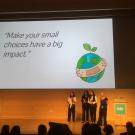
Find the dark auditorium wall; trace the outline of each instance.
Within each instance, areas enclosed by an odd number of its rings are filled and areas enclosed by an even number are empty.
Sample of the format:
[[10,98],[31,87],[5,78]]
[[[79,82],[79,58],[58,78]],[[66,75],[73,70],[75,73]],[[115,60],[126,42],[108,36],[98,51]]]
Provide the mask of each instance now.
[[7,0],[1,0],[0,3],[0,10],[1,12],[5,12],[9,11],[10,12],[19,11],[23,12],[30,11],[41,11],[58,10],[76,10],[93,9],[119,9],[121,8],[130,9],[135,7],[135,3],[134,0],[118,0],[120,1],[112,0],[93,0],[59,0],[19,0],[21,1],[15,0],[11,0],[13,1]]
[[116,84],[116,88],[135,88],[135,76],[134,78],[135,72],[135,37],[135,15],[133,16],[118,16],[114,18],[114,44],[115,54],[114,52],[115,60],[115,74]]

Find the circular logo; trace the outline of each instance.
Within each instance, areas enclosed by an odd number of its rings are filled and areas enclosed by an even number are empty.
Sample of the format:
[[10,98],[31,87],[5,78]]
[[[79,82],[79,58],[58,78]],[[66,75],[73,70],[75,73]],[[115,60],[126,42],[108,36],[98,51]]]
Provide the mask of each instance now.
[[[81,78],[82,80],[86,82],[91,83],[95,82],[101,79],[102,78],[105,71],[106,64],[105,60],[98,55],[94,53],[93,52],[96,51],[97,48],[92,50],[94,50],[94,51],[86,54],[81,57],[78,61],[77,63],[76,70],[77,76]],[[84,48],[88,50],[89,49],[84,46]],[[84,45],[86,45],[85,43]],[[88,47],[88,44],[87,45]]]

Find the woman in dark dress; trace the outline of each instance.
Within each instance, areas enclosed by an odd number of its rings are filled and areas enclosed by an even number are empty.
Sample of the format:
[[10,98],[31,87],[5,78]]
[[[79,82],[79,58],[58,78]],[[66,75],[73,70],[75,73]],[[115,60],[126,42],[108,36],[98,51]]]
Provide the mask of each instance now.
[[81,98],[82,104],[82,122],[89,121],[89,92],[86,90],[85,90],[82,96],[82,100]]
[[108,125],[107,124],[107,107],[108,99],[105,95],[104,97],[104,93],[102,91],[101,93],[100,102],[99,115],[98,124],[102,126],[102,120],[104,120],[104,126]]
[[96,117],[97,103],[97,98],[93,90],[91,90],[90,93],[90,98],[89,103],[90,113],[91,123],[95,123],[96,121]]

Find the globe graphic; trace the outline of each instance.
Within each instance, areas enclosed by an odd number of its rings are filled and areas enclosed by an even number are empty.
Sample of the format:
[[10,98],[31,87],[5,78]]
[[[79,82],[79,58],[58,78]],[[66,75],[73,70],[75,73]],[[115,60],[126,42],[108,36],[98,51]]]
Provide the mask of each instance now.
[[[94,67],[98,64],[99,64],[102,59],[100,56],[94,53],[88,53],[84,55],[78,60],[77,67],[79,69],[88,69]],[[97,81],[102,78],[103,75],[105,70],[104,70],[100,72],[99,72],[96,74],[86,77],[79,77],[84,81],[90,83],[92,83]]]

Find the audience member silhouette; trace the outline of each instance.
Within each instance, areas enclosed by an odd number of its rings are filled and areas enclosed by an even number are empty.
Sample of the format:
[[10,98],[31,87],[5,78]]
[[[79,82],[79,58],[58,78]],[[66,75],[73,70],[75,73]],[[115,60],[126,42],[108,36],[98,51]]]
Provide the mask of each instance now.
[[82,128],[82,135],[101,135],[101,129],[99,125],[95,124],[89,124],[88,122],[84,124]]
[[128,135],[135,135],[135,127],[132,127],[129,132]]
[[1,135],[9,135],[9,125],[4,125],[1,130]]
[[51,122],[49,122],[50,128],[48,132],[48,135],[72,135],[72,133],[69,128],[68,125],[64,124],[57,123]]
[[[72,133],[67,124],[57,123],[53,122],[49,122],[50,129],[49,130],[47,134],[47,129],[45,125],[42,124],[38,126],[38,135],[72,135]],[[88,122],[86,123],[82,126],[82,134],[80,135],[101,135],[101,129],[99,125],[97,124],[91,124]],[[14,126],[11,130],[11,132],[9,132],[9,125],[4,125],[1,130],[1,135],[21,135],[20,131],[20,127],[17,125]],[[121,135],[135,135],[135,127],[133,127],[133,123],[132,122],[128,122],[127,121],[126,126],[127,131],[122,133],[119,134]],[[105,133],[105,135],[112,135],[114,132],[113,127],[111,125],[107,124],[103,129],[103,130]]]
[[38,126],[38,135],[47,135],[47,129],[45,125],[42,124]]
[[15,125],[11,130],[10,135],[20,135],[20,127],[17,125]]
[[103,129],[106,135],[112,135],[114,131],[112,125],[108,124],[103,128],[105,129]]
[[132,127],[133,127],[133,123],[131,122],[127,122],[126,125],[126,130],[128,131],[121,133],[119,134],[121,135],[128,135]]

